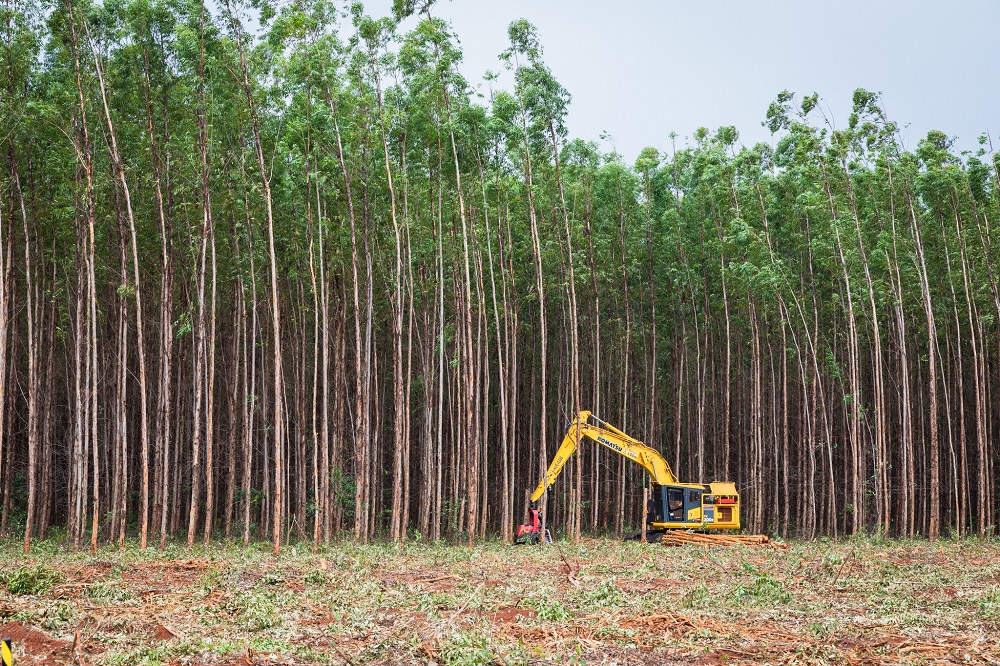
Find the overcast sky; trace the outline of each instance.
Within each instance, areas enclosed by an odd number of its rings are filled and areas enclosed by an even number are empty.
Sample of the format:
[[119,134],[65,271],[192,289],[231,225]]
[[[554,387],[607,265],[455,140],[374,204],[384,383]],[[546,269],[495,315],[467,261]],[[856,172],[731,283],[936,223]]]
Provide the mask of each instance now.
[[[956,137],[959,149],[976,149],[978,136],[988,130],[1000,149],[1000,0],[850,0],[684,0],[438,0],[433,14],[451,22],[461,41],[464,53],[463,75],[479,84],[486,69],[501,70],[497,55],[507,47],[507,25],[514,19],[525,17],[538,28],[547,65],[573,98],[567,121],[571,136],[598,141],[606,131],[625,158],[631,162],[645,145],[669,150],[671,130],[677,132],[680,142],[699,127],[737,126],[744,144],[771,140],[762,123],[768,105],[783,88],[801,95],[818,91],[838,127],[846,125],[854,88],[882,91],[889,117],[909,127],[902,136],[910,148],[932,128]],[[375,16],[389,14],[392,0],[365,0],[367,12]]]

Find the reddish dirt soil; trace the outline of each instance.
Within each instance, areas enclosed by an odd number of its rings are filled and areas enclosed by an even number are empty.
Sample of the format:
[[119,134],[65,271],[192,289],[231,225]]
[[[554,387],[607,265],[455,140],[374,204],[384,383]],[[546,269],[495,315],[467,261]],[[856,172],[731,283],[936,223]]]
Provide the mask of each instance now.
[[70,659],[72,645],[67,642],[56,640],[40,630],[31,627],[27,627],[16,621],[0,625],[0,638],[10,638],[14,646],[15,663],[19,666],[27,665],[38,666],[61,666],[68,663]]

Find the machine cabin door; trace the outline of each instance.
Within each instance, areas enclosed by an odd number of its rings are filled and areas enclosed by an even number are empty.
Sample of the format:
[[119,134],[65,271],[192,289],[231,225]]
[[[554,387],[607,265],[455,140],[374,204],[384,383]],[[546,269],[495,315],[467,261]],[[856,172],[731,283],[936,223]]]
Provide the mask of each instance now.
[[699,489],[669,486],[662,487],[664,506],[664,521],[671,523],[687,523],[698,524],[702,522],[701,512],[703,491]]
[[683,522],[685,514],[684,489],[675,487],[664,487],[665,495],[665,518],[666,522]]

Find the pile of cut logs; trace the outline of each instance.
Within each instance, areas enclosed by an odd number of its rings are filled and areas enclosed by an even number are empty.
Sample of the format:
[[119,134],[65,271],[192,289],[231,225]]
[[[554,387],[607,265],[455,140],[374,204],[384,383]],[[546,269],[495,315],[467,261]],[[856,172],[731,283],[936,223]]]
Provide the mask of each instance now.
[[786,550],[790,547],[786,544],[772,541],[765,535],[726,534],[716,533],[699,533],[680,530],[667,530],[662,534],[661,543],[672,546],[678,546],[688,544],[700,545],[735,546],[741,545],[753,547],[767,547],[782,550]]

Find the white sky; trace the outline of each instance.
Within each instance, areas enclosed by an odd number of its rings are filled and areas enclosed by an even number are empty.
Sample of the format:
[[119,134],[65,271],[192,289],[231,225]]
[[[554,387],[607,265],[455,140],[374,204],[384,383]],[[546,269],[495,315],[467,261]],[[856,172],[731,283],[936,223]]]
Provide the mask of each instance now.
[[[439,0],[433,14],[451,22],[461,41],[464,53],[463,74],[476,84],[487,69],[502,70],[497,55],[507,47],[507,25],[521,16],[537,26],[547,65],[573,97],[568,119],[570,136],[599,141],[602,131],[612,135],[616,147],[630,163],[646,144],[669,151],[671,130],[679,134],[679,144],[698,127],[737,126],[744,144],[770,140],[769,132],[761,126],[768,105],[783,88],[801,95],[818,91],[838,126],[846,126],[855,87],[882,92],[890,118],[910,127],[902,135],[910,149],[932,128],[956,137],[959,149],[975,150],[979,134],[989,130],[1000,150],[1000,0],[797,0]],[[375,17],[389,14],[392,0],[366,0],[366,11]]]

